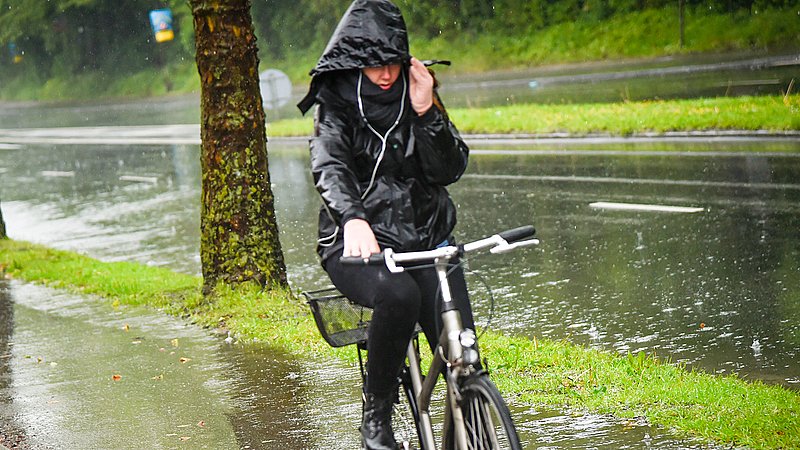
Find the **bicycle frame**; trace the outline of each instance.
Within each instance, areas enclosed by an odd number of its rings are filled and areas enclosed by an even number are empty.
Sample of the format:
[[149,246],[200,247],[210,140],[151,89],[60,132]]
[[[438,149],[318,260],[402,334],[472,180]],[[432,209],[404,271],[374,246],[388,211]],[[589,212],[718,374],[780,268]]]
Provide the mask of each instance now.
[[[456,381],[461,374],[463,367],[461,363],[462,351],[460,336],[463,329],[460,312],[452,307],[453,301],[447,277],[448,263],[451,258],[437,258],[434,263],[439,280],[443,299],[442,318],[443,328],[428,371],[429,376],[422,380],[419,356],[413,343],[409,343],[407,352],[412,383],[418,409],[421,435],[420,439],[425,441],[425,448],[436,449],[430,413],[430,408],[432,393],[437,382],[439,373],[444,373],[445,364],[450,367],[449,378],[447,382],[447,402],[448,406],[445,410],[445,424],[453,422],[456,440],[459,448],[467,449],[467,436],[463,417],[457,404],[458,398],[458,392]],[[448,430],[444,430],[443,435],[447,435]]]

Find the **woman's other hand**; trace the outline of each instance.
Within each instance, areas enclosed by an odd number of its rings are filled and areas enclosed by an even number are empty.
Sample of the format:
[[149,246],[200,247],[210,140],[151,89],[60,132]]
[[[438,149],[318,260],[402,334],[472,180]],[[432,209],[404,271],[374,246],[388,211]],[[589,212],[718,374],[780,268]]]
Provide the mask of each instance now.
[[417,58],[411,57],[411,65],[409,69],[410,87],[410,97],[412,106],[415,111],[420,116],[426,113],[431,107],[433,103],[433,86],[434,82],[433,78],[426,67]]
[[351,219],[344,224],[344,249],[343,256],[368,257],[374,253],[380,253],[380,248],[372,230],[368,222],[362,219]]

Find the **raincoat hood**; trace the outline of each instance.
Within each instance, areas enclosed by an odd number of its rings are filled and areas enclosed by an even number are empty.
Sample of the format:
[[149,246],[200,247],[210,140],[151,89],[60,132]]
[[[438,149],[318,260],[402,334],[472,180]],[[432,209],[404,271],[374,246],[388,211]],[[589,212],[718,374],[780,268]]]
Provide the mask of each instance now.
[[375,67],[398,63],[407,64],[410,58],[406,25],[399,9],[390,0],[355,0],[342,17],[317,64],[310,72],[312,79],[308,94],[297,106],[304,115],[316,101],[316,95],[319,89],[319,79],[321,75],[335,71]]

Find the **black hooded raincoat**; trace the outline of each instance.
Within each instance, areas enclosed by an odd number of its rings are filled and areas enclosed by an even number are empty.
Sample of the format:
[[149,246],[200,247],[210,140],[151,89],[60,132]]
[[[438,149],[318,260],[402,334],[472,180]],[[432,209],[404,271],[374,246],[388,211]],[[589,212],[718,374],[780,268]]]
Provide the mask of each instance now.
[[[310,143],[312,175],[323,202],[319,219],[319,253],[324,261],[343,246],[343,226],[349,219],[360,218],[369,222],[379,244],[397,251],[407,251],[433,248],[448,238],[456,223],[456,209],[444,186],[456,181],[466,169],[469,150],[444,112],[434,106],[421,117],[411,108],[408,92],[408,65],[410,60],[406,27],[400,12],[391,2],[383,0],[355,0],[342,18],[316,67],[311,71],[312,79],[310,92],[298,105],[304,114],[316,103],[315,136]],[[371,102],[367,96],[371,82],[360,74],[360,68],[403,64],[401,75],[392,87],[398,101],[385,102],[386,94],[377,93]]]

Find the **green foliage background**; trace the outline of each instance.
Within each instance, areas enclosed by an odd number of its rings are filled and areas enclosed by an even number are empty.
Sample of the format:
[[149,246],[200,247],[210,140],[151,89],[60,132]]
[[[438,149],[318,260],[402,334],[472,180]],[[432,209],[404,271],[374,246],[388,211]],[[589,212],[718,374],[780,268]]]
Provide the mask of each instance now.
[[[678,0],[396,0],[408,23],[413,52],[423,58],[447,58],[457,63],[449,73],[509,69],[567,62],[658,56],[678,53],[741,50],[771,51],[800,48],[800,0],[685,0],[685,47],[679,47]],[[0,0],[0,99],[64,99],[103,96],[137,96],[160,95],[170,91],[187,92],[197,88],[191,13],[186,0]],[[305,80],[340,17],[352,0],[252,0],[252,10],[263,67],[280,68],[298,83]],[[175,21],[176,40],[167,43],[155,44],[149,24],[148,11],[165,7],[171,8]],[[8,47],[13,42],[23,60],[15,63]]]

